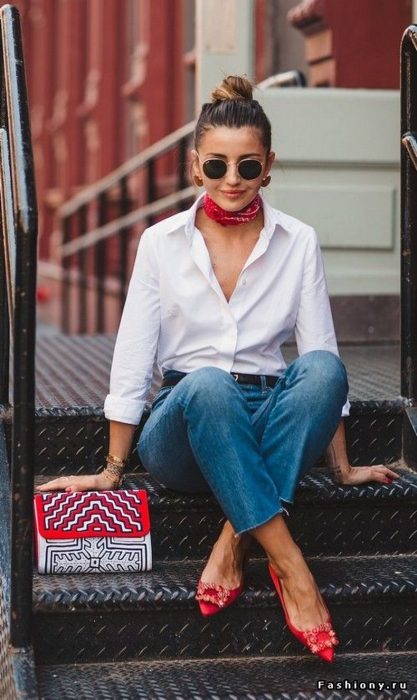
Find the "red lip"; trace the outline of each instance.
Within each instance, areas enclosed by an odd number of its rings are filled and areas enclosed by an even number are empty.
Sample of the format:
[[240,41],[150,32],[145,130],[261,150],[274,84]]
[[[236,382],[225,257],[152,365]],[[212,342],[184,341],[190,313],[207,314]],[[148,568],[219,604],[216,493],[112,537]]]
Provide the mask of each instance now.
[[243,194],[243,192],[241,191],[223,191],[224,194]]

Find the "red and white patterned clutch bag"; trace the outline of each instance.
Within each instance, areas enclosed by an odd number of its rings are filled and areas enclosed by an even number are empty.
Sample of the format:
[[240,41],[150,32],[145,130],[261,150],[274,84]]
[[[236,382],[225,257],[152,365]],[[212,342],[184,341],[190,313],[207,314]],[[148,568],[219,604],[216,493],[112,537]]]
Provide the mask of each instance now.
[[71,493],[59,492],[36,494],[34,498],[35,548],[36,563],[39,573],[62,573],[137,572],[150,570],[152,566],[152,553],[147,492],[143,490],[119,490],[115,491],[95,491]]

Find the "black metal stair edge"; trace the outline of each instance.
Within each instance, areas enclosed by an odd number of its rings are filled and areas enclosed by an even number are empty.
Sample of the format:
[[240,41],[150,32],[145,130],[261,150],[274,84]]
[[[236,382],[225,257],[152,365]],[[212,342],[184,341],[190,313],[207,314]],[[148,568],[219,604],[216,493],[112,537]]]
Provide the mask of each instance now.
[[[307,657],[274,657],[187,659],[168,661],[139,661],[120,663],[103,663],[44,666],[38,667],[38,681],[42,700],[55,700],[60,697],[69,700],[346,700],[372,698],[379,700],[386,698],[417,700],[417,652],[341,654],[330,665],[311,655]],[[391,688],[394,681],[398,687]],[[408,685],[401,688],[399,683]]]
[[[299,484],[295,495],[294,504],[358,502],[379,500],[384,501],[409,501],[417,503],[417,473],[410,470],[404,466],[390,465],[392,469],[400,474],[400,478],[389,484],[370,482],[360,485],[339,485],[334,483],[329,475],[328,468],[317,468],[306,474]],[[201,508],[218,510],[218,506],[213,496],[208,493],[181,493],[166,488],[160,485],[146,472],[126,474],[123,489],[132,489],[143,488],[147,490],[150,507],[179,508]],[[35,483],[40,484],[56,477],[56,474],[36,476]]]
[[[407,405],[407,400],[400,396],[394,399],[370,400],[356,400],[352,398],[351,403],[350,415],[353,417],[362,415],[373,414],[376,416],[390,414],[399,415],[404,413]],[[103,409],[103,405],[87,405],[81,406],[77,405],[57,406],[45,407],[47,406],[37,406],[35,412],[35,419],[42,419],[88,417],[92,417],[105,420]],[[141,423],[142,425],[149,416],[149,410],[145,410]]]
[[12,698],[21,698],[27,700],[34,700],[38,698],[33,651],[32,647],[16,649],[10,645],[9,625],[10,607],[10,548],[11,508],[10,485],[10,471],[7,452],[4,424],[0,419],[0,564],[0,697],[5,700]]
[[[204,563],[198,561],[185,562],[157,562],[151,572],[122,574],[41,575],[34,573],[34,613],[104,611],[191,609],[195,607],[195,588]],[[411,599],[414,605],[417,600],[417,553],[412,555],[348,556],[344,557],[305,557],[322,594],[329,603],[378,601],[382,604],[390,600]],[[249,561],[246,574],[246,589],[234,607],[247,608],[277,606],[277,597],[268,575],[266,560]]]

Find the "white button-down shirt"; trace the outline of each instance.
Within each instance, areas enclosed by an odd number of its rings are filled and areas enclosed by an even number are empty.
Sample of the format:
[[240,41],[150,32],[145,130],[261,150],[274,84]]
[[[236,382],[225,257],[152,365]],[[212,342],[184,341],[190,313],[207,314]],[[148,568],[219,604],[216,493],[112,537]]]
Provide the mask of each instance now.
[[[228,303],[213,271],[208,250],[201,232],[195,226],[195,215],[203,194],[190,209],[170,217],[146,229],[141,236],[115,345],[110,378],[110,389],[104,403],[104,414],[107,419],[138,425],[150,394],[156,367],[160,372],[171,369],[189,373],[203,366],[214,366],[230,372],[273,375],[281,373],[287,366],[279,348],[294,333],[299,354],[320,349],[338,353],[321,252],[314,229],[293,217],[273,208],[264,200],[264,226],[256,243],[240,274],[234,291]],[[348,400],[342,410],[342,415],[348,415],[350,406]]]

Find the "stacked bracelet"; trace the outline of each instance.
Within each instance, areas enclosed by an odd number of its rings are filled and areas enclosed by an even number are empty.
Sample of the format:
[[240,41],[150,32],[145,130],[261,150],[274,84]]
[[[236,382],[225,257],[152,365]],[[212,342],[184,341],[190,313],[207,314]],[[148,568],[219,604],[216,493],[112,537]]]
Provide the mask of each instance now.
[[124,468],[126,460],[123,460],[108,453],[106,460],[107,460],[107,465],[102,473],[112,477],[116,477],[120,484],[122,480]]
[[123,473],[123,467],[118,467],[118,466],[108,462],[106,467],[103,472],[116,477],[120,480],[121,480]]
[[124,468],[126,461],[118,457],[114,456],[109,453],[106,458],[107,462],[119,467]]

